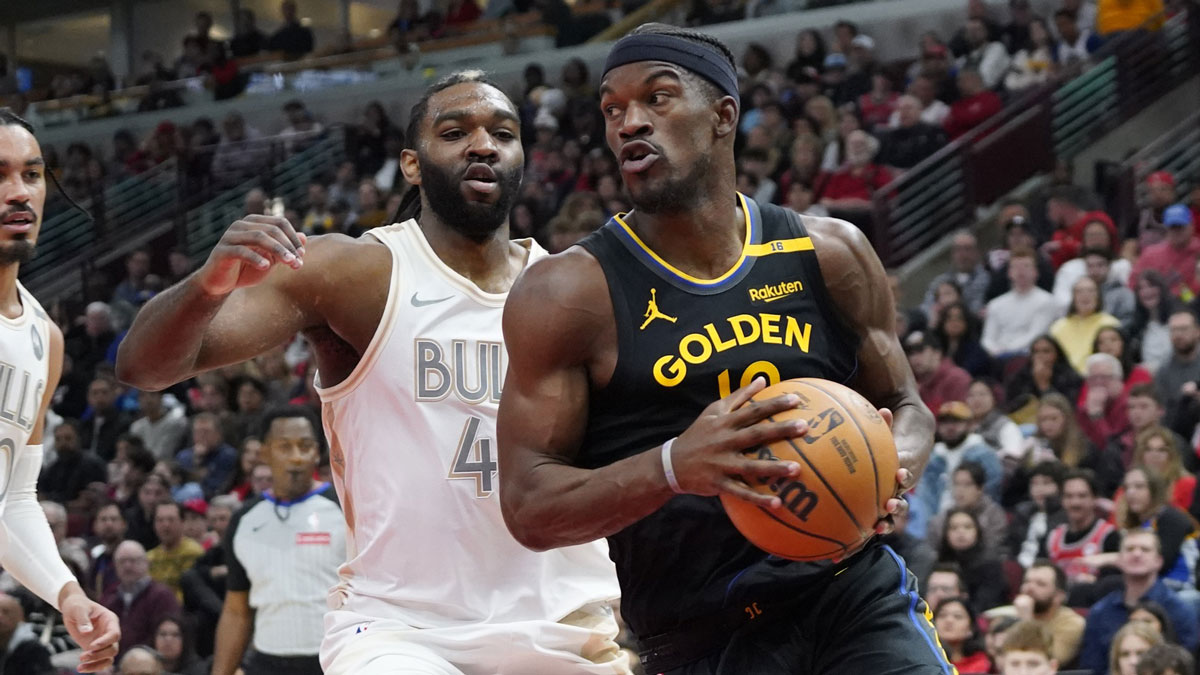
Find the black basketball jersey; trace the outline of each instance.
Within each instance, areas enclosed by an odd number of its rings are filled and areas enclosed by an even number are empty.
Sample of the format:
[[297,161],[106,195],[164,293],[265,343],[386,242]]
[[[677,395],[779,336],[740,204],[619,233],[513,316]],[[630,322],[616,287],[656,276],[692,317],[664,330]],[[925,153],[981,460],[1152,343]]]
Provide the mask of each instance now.
[[[797,214],[773,205],[761,205],[738,194],[746,220],[745,244],[739,261],[719,279],[700,280],[675,269],[649,249],[619,215],[580,243],[598,260],[606,276],[616,322],[619,353],[610,383],[591,393],[587,428],[578,462],[591,469],[652,449],[684,431],[708,405],[762,375],[772,384],[796,377],[816,377],[846,383],[856,374],[858,339],[836,317],[822,279],[812,241]],[[786,593],[827,575],[830,563],[798,563],[770,556],[748,542],[732,525],[718,499],[680,494],[651,515],[608,538],[622,587],[622,611],[633,632],[641,637],[663,633],[688,620],[720,609]]]

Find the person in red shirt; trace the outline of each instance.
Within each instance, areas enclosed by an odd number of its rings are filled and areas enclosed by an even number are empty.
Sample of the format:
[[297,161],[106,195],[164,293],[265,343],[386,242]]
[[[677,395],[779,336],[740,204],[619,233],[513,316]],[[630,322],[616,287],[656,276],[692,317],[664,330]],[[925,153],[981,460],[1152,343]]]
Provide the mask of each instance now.
[[958,73],[957,82],[961,97],[950,106],[950,111],[944,122],[944,127],[951,140],[958,138],[1002,110],[1003,104],[999,96],[994,92],[986,88],[978,69],[964,68]]
[[1200,256],[1200,238],[1195,233],[1191,211],[1184,204],[1175,204],[1164,210],[1162,223],[1167,232],[1164,241],[1146,247],[1137,260],[1129,277],[1130,287],[1136,290],[1138,281],[1143,271],[1150,269],[1156,270],[1163,275],[1174,297],[1181,297],[1186,287],[1193,295],[1200,292],[1200,285],[1196,277],[1196,264]]
[[915,332],[906,339],[904,345],[910,364],[916,378],[922,400],[930,410],[938,411],[945,402],[966,401],[972,378],[967,372],[945,356],[944,346],[936,335]]
[[863,128],[874,131],[878,128],[886,126],[897,106],[899,94],[893,91],[893,83],[888,75],[878,71],[872,77],[872,87],[869,92],[860,96],[857,102]]
[[981,644],[976,617],[965,597],[956,597],[943,600],[934,611],[934,622],[941,644],[954,667],[963,675],[990,673],[992,664],[986,651]]
[[870,209],[873,194],[891,181],[893,176],[887,168],[874,163],[874,158],[879,148],[879,142],[864,130],[854,130],[846,138],[846,163],[830,177],[826,185],[821,203],[828,209],[859,211]]

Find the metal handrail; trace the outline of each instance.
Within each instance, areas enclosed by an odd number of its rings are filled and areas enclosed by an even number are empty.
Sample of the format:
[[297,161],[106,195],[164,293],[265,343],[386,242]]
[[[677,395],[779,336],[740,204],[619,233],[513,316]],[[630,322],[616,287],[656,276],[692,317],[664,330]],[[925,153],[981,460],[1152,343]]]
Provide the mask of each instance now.
[[1059,74],[1047,83],[1018,95],[1002,111],[881,188],[873,198],[872,222],[866,231],[886,265],[899,266],[953,230],[970,225],[977,206],[994,201],[1031,176],[1052,169],[1056,159],[1071,159],[1097,138],[1134,116],[1200,68],[1200,41],[1188,33],[1200,24],[1200,10],[1164,20],[1162,14],[1147,21],[1146,26],[1162,24],[1160,31],[1131,31],[1112,38],[1082,67]]

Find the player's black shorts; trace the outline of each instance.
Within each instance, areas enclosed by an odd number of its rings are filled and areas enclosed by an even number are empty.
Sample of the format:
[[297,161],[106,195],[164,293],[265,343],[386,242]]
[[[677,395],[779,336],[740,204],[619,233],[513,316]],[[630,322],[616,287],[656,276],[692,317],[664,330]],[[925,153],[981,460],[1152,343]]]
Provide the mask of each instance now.
[[[816,585],[802,597],[781,604],[778,599],[766,599],[744,610],[747,618],[729,634],[724,646],[692,663],[656,669],[656,658],[643,659],[649,673],[665,672],[670,675],[952,675],[956,672],[947,660],[932,626],[925,602],[917,595],[916,580],[896,553],[886,546],[874,546],[847,562],[848,566],[825,583]],[[671,652],[670,645],[664,645],[664,652]],[[657,662],[668,665],[670,658]]]

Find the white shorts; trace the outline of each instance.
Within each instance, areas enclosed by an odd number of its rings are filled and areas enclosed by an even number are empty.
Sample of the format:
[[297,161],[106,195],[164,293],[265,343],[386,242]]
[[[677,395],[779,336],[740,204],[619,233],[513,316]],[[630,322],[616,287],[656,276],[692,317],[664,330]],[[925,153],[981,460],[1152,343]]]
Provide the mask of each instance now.
[[580,609],[556,623],[547,621],[476,625],[429,629],[415,629],[396,621],[372,619],[344,610],[333,610],[325,616],[326,633],[321,649],[321,662],[326,675],[627,675],[631,673],[627,655],[616,644],[617,624],[609,605],[595,605]]

